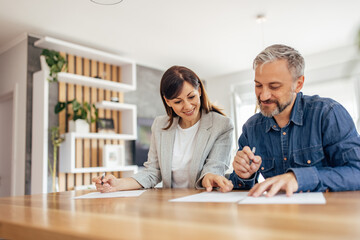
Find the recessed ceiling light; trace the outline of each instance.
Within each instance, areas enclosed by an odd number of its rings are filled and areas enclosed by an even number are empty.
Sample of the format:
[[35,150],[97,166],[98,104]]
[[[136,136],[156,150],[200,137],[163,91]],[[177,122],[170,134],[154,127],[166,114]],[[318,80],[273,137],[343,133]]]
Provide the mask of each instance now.
[[120,3],[124,0],[90,0],[91,2],[101,5],[115,5]]

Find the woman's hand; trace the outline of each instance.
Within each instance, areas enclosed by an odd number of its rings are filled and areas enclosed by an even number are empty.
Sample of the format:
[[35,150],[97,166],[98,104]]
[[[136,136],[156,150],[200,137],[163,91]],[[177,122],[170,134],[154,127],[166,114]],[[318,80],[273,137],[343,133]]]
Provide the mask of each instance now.
[[214,187],[218,187],[221,192],[228,192],[232,190],[233,189],[233,185],[231,181],[226,178],[222,176],[210,173],[207,173],[204,177],[202,181],[202,186],[207,189],[206,190],[207,192],[211,192],[213,188]]
[[114,192],[119,190],[120,183],[120,179],[118,179],[114,176],[110,174],[108,174],[102,179],[101,179],[102,177],[101,176],[93,177],[92,180],[95,184],[97,191],[104,193],[109,192]]
[[101,180],[101,176],[93,177],[91,181],[95,183],[97,191],[104,193],[111,192],[126,190],[132,190],[139,189],[143,188],[143,186],[139,184],[136,180],[130,177],[125,178],[121,178],[119,179],[114,176],[110,174],[108,174],[102,179]]

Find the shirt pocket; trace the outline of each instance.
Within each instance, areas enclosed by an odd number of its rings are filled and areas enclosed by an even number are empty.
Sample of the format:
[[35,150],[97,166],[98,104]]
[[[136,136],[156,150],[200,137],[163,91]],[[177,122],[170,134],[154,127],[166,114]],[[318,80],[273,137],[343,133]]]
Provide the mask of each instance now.
[[293,153],[293,156],[295,167],[317,167],[322,166],[324,162],[323,161],[325,157],[324,152],[322,146],[315,146],[313,147],[307,148],[299,150]]
[[275,158],[273,157],[262,157],[262,162],[260,168],[260,172],[266,177],[272,176],[274,175],[275,165]]

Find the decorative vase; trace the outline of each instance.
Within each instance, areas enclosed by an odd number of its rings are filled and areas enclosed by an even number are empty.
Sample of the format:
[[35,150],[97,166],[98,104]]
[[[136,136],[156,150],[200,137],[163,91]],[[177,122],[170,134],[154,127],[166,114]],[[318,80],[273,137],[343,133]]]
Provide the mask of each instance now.
[[90,131],[90,127],[87,121],[82,119],[77,119],[76,121],[70,120],[69,123],[69,132],[85,133],[89,133]]

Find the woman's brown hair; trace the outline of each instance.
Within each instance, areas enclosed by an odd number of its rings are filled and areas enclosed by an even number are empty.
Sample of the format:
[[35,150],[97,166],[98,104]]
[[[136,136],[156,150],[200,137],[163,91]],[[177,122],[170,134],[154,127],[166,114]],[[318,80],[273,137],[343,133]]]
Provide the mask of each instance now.
[[214,111],[220,114],[225,115],[220,109],[212,104],[209,99],[206,92],[203,84],[199,77],[191,70],[185,67],[181,66],[172,66],[163,74],[160,85],[160,93],[166,112],[169,117],[169,124],[163,129],[165,130],[169,129],[173,122],[174,117],[178,116],[171,107],[168,106],[165,100],[165,98],[170,100],[176,98],[180,93],[183,87],[185,81],[189,83],[197,90],[200,86],[201,92],[200,100],[201,104],[200,109],[200,114],[203,108],[206,114],[210,112],[210,111]]

